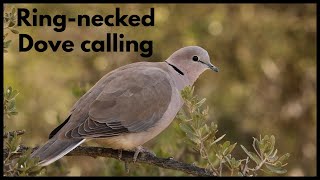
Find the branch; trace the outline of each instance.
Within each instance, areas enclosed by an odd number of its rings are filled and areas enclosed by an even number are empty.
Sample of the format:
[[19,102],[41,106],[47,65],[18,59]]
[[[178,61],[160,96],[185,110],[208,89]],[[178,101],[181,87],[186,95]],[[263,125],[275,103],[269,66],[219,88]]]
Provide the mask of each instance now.
[[25,130],[18,130],[16,131],[8,132],[4,133],[3,138],[7,138],[13,136],[14,136],[15,132],[17,136],[18,135],[23,135],[25,132]]
[[[201,168],[194,165],[185,163],[175,160],[172,158],[161,158],[157,157],[150,153],[146,152],[141,152],[138,157],[136,163],[142,163],[157,166],[162,168],[175,170],[185,172],[185,173],[197,176],[216,176],[213,172],[204,168]],[[133,162],[134,151],[122,151],[121,159],[119,159],[119,155],[118,151],[110,148],[96,147],[85,147],[79,146],[65,156],[88,156],[96,158],[97,157],[107,157],[117,159],[126,162]],[[21,145],[18,152],[13,155],[13,157],[17,157],[30,148]],[[8,153],[7,149],[4,149],[4,157],[6,157]],[[38,147],[34,148],[33,147],[33,151],[37,149]]]

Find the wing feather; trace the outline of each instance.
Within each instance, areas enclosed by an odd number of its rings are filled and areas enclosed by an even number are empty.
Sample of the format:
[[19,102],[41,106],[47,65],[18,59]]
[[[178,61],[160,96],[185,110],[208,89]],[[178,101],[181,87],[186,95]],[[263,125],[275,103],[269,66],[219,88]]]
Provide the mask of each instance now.
[[161,118],[167,109],[171,100],[172,89],[168,75],[164,71],[159,68],[146,68],[144,69],[138,69],[129,73],[124,73],[110,81],[104,88],[94,101],[90,104],[89,109],[88,117],[84,122],[70,130],[65,135],[68,137],[80,137],[84,138],[117,136],[124,133],[145,131],[155,125]]

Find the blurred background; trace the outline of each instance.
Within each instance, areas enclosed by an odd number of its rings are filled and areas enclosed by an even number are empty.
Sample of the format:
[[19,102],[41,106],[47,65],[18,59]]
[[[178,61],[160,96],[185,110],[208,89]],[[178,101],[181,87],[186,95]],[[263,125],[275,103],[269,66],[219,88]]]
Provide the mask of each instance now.
[[[22,34],[28,34],[36,40],[72,40],[76,46],[75,51],[67,53],[61,50],[54,53],[48,51],[41,53],[32,50],[26,53],[18,53],[18,35],[10,33],[7,37],[13,41],[4,57],[4,87],[11,86],[21,92],[17,97],[17,107],[18,115],[10,119],[5,119],[8,130],[25,129],[27,133],[23,137],[23,144],[30,146],[43,144],[52,130],[65,119],[70,109],[80,96],[104,75],[115,68],[134,62],[145,61],[162,61],[179,48],[190,45],[197,45],[207,49],[213,63],[220,69],[220,73],[204,72],[194,85],[197,96],[208,98],[206,104],[210,107],[210,120],[218,124],[219,134],[227,134],[224,139],[239,143],[234,152],[234,156],[240,158],[246,156],[239,145],[244,145],[250,149],[253,137],[267,134],[276,136],[276,146],[281,154],[290,153],[287,176],[309,176],[316,175],[316,4],[310,4],[199,4],[102,4],[84,5],[70,4],[66,5],[56,4],[10,4],[6,8],[37,8],[39,14],[65,14],[71,17],[80,14],[94,15],[99,14],[103,16],[114,13],[116,7],[120,7],[122,12],[129,14],[137,14],[141,16],[149,13],[151,7],[155,7],[155,27],[149,27],[108,27],[104,25],[99,27],[79,27],[74,23],[68,23],[65,31],[61,33],[54,32],[51,27],[30,27],[24,26],[15,28]],[[181,172],[140,164],[130,164],[130,174],[125,173],[124,164],[116,160],[105,158],[77,157],[65,157],[48,167],[48,175],[90,176],[111,175],[188,175]],[[153,40],[153,56],[145,59],[138,54],[142,52],[115,52],[85,53],[78,47],[83,40],[104,40],[108,32],[123,33],[128,40]],[[190,163],[187,157],[193,154],[182,150],[188,145],[176,133],[178,126],[174,121],[170,127],[146,145],[160,157],[171,157]]]

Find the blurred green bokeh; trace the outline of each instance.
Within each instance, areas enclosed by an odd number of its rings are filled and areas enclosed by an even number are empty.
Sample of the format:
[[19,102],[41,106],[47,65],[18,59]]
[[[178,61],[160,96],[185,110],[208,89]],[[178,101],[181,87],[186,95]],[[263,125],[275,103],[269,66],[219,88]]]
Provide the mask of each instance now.
[[[220,73],[204,72],[195,84],[197,94],[201,97],[205,97],[210,108],[210,120],[218,123],[220,134],[227,134],[226,139],[250,147],[253,136],[272,134],[277,138],[276,146],[282,154],[287,152],[291,154],[287,168],[289,176],[304,176],[316,175],[316,4],[310,4],[255,4],[139,4],[47,4],[10,4],[7,8],[38,8],[38,14],[65,14],[70,17],[82,14],[105,16],[114,12],[115,7],[120,7],[122,12],[141,15],[148,13],[151,7],[155,7],[155,27],[109,27],[105,26],[95,27],[77,27],[75,23],[68,23],[65,31],[61,33],[54,32],[51,27],[17,27],[20,33],[31,35],[34,39],[51,40],[72,40],[78,46],[83,40],[103,40],[107,32],[123,33],[125,38],[139,40],[153,40],[153,56],[145,59],[137,53],[86,53],[77,47],[73,52],[67,53],[61,50],[54,53],[49,51],[41,53],[32,50],[26,53],[18,53],[18,35],[10,34],[7,38],[13,41],[4,57],[4,85],[13,87],[21,92],[17,98],[17,116],[6,121],[8,130],[24,129],[28,132],[23,137],[25,145],[35,146],[44,143],[52,129],[62,122],[77,99],[75,95],[80,93],[75,88],[89,88],[105,74],[116,68],[129,63],[141,61],[163,61],[174,51],[187,45],[197,45],[207,49],[213,63],[220,69]],[[130,173],[126,174],[122,163],[114,159],[82,157],[65,157],[49,168],[62,164],[70,170],[66,175],[186,175],[180,172],[139,164],[130,165]],[[188,155],[184,150],[186,145],[175,133],[178,124],[174,122],[170,127],[146,145],[159,156],[167,157],[172,156],[179,160],[188,161]],[[244,153],[238,145],[235,150],[235,157],[245,157]],[[48,170],[50,175],[61,175],[52,170]]]

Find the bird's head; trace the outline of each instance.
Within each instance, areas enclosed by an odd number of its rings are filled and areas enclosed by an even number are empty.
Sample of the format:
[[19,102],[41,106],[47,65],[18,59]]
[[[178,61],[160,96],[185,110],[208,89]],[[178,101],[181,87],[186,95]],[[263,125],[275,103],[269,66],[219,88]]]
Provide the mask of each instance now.
[[192,83],[196,81],[200,74],[202,74],[205,70],[210,69],[216,72],[218,72],[219,71],[217,67],[213,65],[210,61],[210,58],[208,52],[204,49],[198,46],[189,46],[182,48],[173,53],[166,61],[176,67],[184,73]]

